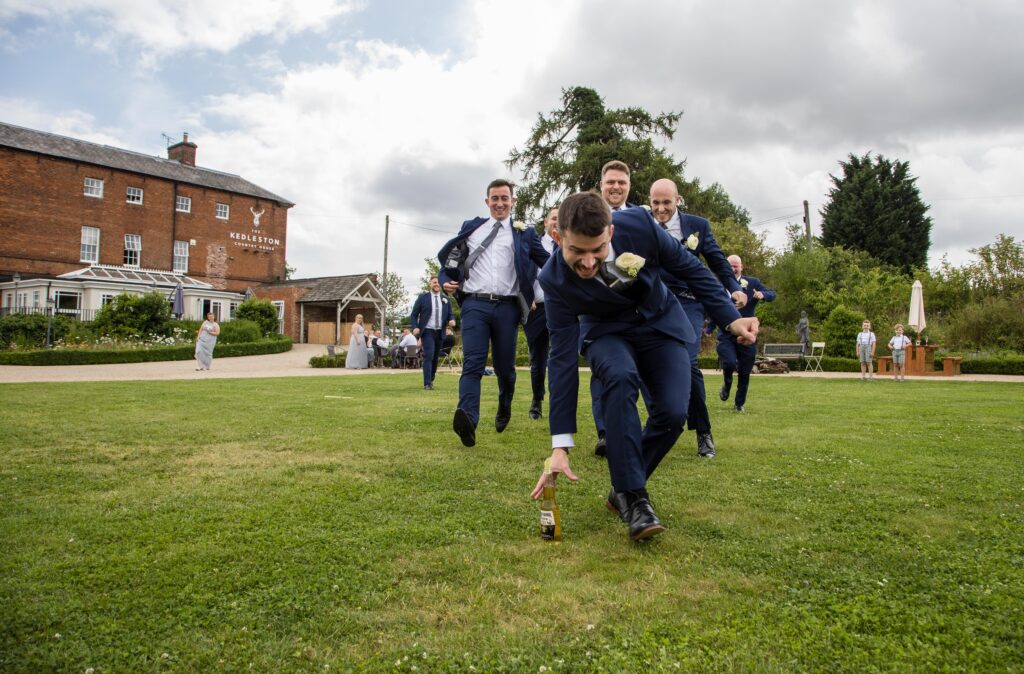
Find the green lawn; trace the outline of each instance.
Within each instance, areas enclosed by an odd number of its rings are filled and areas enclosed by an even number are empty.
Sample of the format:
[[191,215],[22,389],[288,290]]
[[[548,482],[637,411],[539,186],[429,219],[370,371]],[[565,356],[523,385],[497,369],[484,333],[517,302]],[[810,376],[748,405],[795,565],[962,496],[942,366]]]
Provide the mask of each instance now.
[[[495,378],[484,378],[484,403],[477,447],[464,449],[450,430],[458,377],[444,372],[433,392],[422,392],[418,375],[0,386],[0,671],[256,671],[711,671],[1024,671],[1024,386],[1017,384],[755,377],[744,416],[710,396],[719,458],[699,461],[692,432],[684,435],[649,485],[668,532],[645,544],[630,544],[624,527],[602,505],[609,484],[606,466],[590,452],[595,437],[585,399],[573,462],[581,481],[560,488],[565,542],[554,544],[540,540],[537,506],[527,498],[550,447],[546,424],[528,420],[529,375],[521,370],[513,422],[502,436],[494,434]],[[708,378],[708,392],[717,392],[721,377]]]

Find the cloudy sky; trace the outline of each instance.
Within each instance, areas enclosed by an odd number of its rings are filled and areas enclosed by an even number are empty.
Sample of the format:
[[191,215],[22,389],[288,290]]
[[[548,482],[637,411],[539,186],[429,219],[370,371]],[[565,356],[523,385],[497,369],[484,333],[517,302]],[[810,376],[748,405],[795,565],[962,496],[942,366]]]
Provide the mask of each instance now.
[[786,222],[797,222],[806,198],[817,230],[831,174],[848,154],[874,152],[909,162],[934,222],[930,265],[946,254],[957,265],[971,259],[968,249],[993,242],[999,232],[1021,237],[1020,213],[1024,208],[1024,4],[1015,0],[933,0],[822,2],[798,0],[655,0],[630,3],[606,0],[488,2],[478,0],[78,0],[0,0],[0,120],[165,157],[165,133],[178,140],[185,131],[198,146],[197,164],[240,175],[298,204],[290,211],[287,259],[300,277],[370,272],[383,266],[385,214],[391,217],[389,266],[414,287],[425,263],[467,218],[485,213],[484,188],[493,177],[512,177],[502,163],[512,146],[521,145],[538,114],[557,107],[561,88],[582,85],[597,89],[609,107],[642,106],[651,112],[684,112],[669,152],[687,160],[687,176],[722,184],[773,246],[782,247]]

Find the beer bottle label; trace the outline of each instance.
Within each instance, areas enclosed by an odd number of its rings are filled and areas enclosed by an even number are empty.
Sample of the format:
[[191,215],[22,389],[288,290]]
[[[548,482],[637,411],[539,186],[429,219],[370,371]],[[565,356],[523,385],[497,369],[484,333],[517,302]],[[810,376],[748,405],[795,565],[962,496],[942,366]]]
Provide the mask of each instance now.
[[541,533],[541,538],[544,540],[554,540],[556,532],[555,519],[553,511],[542,510],[540,513]]

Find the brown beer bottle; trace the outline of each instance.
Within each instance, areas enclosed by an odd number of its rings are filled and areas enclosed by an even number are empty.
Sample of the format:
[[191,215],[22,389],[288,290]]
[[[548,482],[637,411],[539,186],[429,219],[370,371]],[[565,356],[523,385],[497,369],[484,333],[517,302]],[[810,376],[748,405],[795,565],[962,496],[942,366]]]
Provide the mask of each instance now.
[[555,541],[561,541],[562,535],[560,517],[560,510],[556,496],[556,477],[551,468],[551,459],[547,458],[544,464],[544,484],[540,509],[541,539]]

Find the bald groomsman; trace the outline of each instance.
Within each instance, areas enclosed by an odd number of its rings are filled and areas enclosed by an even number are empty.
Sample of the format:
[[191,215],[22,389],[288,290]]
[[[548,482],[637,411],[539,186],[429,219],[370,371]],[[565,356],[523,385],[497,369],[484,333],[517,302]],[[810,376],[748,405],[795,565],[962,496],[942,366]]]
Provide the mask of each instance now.
[[[660,179],[651,184],[649,201],[653,216],[687,252],[698,258],[702,257],[711,271],[719,280],[738,308],[742,308],[746,303],[746,298],[724,254],[714,238],[708,220],[684,212],[676,183],[670,179]],[[706,401],[704,379],[698,364],[700,338],[687,344],[691,379],[690,397],[687,417],[689,430],[696,430],[698,456],[712,459],[716,453]],[[701,336],[704,323],[704,308],[685,281],[669,274],[663,274],[663,280],[679,302],[695,334]]]
[[[720,330],[718,334],[717,350],[724,377],[724,383],[719,395],[722,401],[728,401],[734,371],[738,373],[738,382],[734,404],[735,412],[743,412],[751,373],[756,355],[756,343],[738,343],[734,336]],[[757,277],[743,275],[743,266],[741,258],[736,255],[729,255],[728,261],[743,292],[748,298],[746,305],[739,311],[743,317],[754,317],[759,300],[770,302],[776,299],[776,292],[765,287]]]

